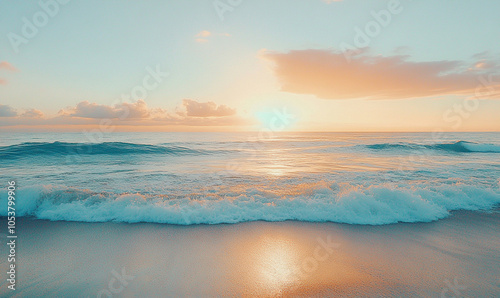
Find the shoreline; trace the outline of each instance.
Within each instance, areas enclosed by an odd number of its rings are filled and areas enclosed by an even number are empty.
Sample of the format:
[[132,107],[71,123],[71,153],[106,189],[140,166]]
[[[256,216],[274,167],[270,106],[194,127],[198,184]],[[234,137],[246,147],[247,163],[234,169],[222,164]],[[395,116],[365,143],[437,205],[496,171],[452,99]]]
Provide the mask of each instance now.
[[[93,223],[52,221],[18,218],[16,224],[18,232],[18,288],[14,293],[6,292],[6,282],[3,278],[0,293],[17,296],[50,295],[62,296],[79,295],[94,297],[106,297],[107,291],[121,289],[119,293],[125,297],[136,295],[153,296],[161,295],[172,296],[184,295],[205,296],[235,295],[242,296],[373,296],[395,297],[402,296],[414,296],[453,297],[458,290],[463,296],[494,296],[499,294],[500,258],[500,212],[496,209],[488,212],[456,211],[448,218],[426,223],[402,223],[378,226],[287,221],[283,222],[247,222],[235,224],[199,225],[186,226],[154,223],[119,223],[115,222]],[[123,274],[129,278],[109,289],[112,279]],[[6,257],[1,257],[0,262],[2,269],[7,265]],[[0,249],[1,255],[7,256],[6,247]],[[7,225],[5,218],[1,218],[1,225]]]
[[[449,211],[450,215],[446,217],[429,221],[415,222],[401,222],[382,224],[363,224],[328,221],[306,221],[289,219],[281,221],[253,220],[244,221],[233,223],[214,223],[178,224],[154,222],[142,221],[136,222],[114,221],[101,221],[93,222],[70,220],[61,220],[39,219],[32,216],[28,216],[16,217],[16,220],[58,223],[71,223],[94,224],[103,224],[107,223],[131,225],[149,224],[154,225],[177,227],[215,226],[228,226],[252,223],[298,223],[321,224],[331,224],[345,226],[353,226],[376,227],[384,226],[409,225],[428,224],[450,219],[456,216],[461,216],[477,214],[481,214],[500,213],[500,204],[497,205],[488,210],[484,209],[472,210],[453,210]],[[5,216],[0,216],[0,222],[6,221],[7,217]]]

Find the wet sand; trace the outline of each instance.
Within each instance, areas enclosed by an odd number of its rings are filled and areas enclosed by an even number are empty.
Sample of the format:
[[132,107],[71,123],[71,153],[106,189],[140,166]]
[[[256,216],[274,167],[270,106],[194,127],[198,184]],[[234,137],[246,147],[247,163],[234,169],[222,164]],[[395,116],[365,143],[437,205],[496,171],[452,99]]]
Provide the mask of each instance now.
[[[278,297],[286,296],[368,297],[500,297],[500,214],[498,210],[491,212],[455,212],[450,218],[430,223],[398,224],[379,226],[369,226],[326,223],[284,222],[252,222],[230,225],[205,225],[183,226],[143,223],[136,224],[108,223],[56,222],[18,218],[17,275],[17,288],[16,292],[6,289],[7,245],[1,245],[0,260],[2,276],[0,295],[23,297],[33,296],[70,297],[127,297],[243,296]],[[7,227],[6,219],[2,217],[1,226]]]

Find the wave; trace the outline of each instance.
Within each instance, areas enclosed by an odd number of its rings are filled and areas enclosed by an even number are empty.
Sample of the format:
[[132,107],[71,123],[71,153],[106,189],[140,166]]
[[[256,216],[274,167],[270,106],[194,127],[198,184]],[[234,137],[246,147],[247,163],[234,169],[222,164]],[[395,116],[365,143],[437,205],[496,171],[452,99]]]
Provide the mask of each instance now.
[[[302,188],[301,192],[290,195],[271,193],[256,189],[250,189],[238,194],[233,192],[179,196],[97,192],[72,188],[51,186],[41,186],[18,190],[16,197],[16,215],[57,221],[106,222],[110,221],[132,223],[142,222],[163,223],[182,225],[236,223],[250,221],[279,221],[292,220],[314,222],[332,222],[369,225],[379,225],[403,222],[427,222],[445,218],[454,210],[488,210],[500,205],[500,190],[496,188],[488,188],[457,183],[434,186],[420,184],[401,186],[378,185],[370,186],[355,185],[344,183],[324,183]],[[2,189],[0,203],[7,207],[7,192]],[[0,216],[7,216],[7,208],[0,208]]]
[[473,152],[494,153],[500,153],[500,146],[492,144],[482,144],[464,141],[458,141],[454,143],[442,143],[429,145],[425,145],[410,143],[387,143],[366,145],[367,148],[375,150],[399,149],[406,150],[404,149],[412,150],[410,149],[416,150],[423,149],[440,150],[450,152],[456,152],[469,153]]
[[178,146],[150,145],[146,144],[138,144],[122,142],[85,143],[75,143],[59,142],[29,142],[8,146],[0,147],[0,158],[3,156],[10,158],[18,157],[44,155],[69,155],[73,154],[84,155],[95,155],[100,154],[109,155],[132,154],[157,154],[180,155],[208,154],[209,150],[196,150],[184,147]]

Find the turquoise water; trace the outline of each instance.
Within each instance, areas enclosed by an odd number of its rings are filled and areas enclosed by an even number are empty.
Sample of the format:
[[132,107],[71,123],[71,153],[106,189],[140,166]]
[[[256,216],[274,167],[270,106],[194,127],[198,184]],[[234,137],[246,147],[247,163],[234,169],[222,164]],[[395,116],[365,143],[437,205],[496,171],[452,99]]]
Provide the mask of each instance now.
[[401,222],[425,222],[447,217],[452,210],[489,210],[500,204],[500,133],[448,133],[437,138],[429,133],[281,133],[264,134],[255,133],[112,133],[96,136],[80,133],[23,133],[3,134],[0,143],[0,181],[4,181],[5,187],[1,192],[1,201],[5,203],[7,181],[15,180],[18,188],[17,199],[18,215],[42,219],[95,222],[115,221],[126,222],[152,222],[178,224],[213,224],[260,220],[273,221],[293,220],[322,222],[326,221],[356,224],[385,224]]

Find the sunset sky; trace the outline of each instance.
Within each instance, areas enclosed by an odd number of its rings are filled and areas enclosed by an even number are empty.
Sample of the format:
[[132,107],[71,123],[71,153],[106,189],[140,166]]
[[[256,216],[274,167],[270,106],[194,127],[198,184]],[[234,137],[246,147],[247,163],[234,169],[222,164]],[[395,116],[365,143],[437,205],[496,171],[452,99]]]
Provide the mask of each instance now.
[[0,7],[0,130],[25,131],[75,131],[105,123],[112,125],[116,131],[245,131],[267,128],[277,112],[290,114],[294,119],[283,129],[296,131],[500,131],[500,1],[417,1],[291,0],[115,1],[43,1],[1,1]]

